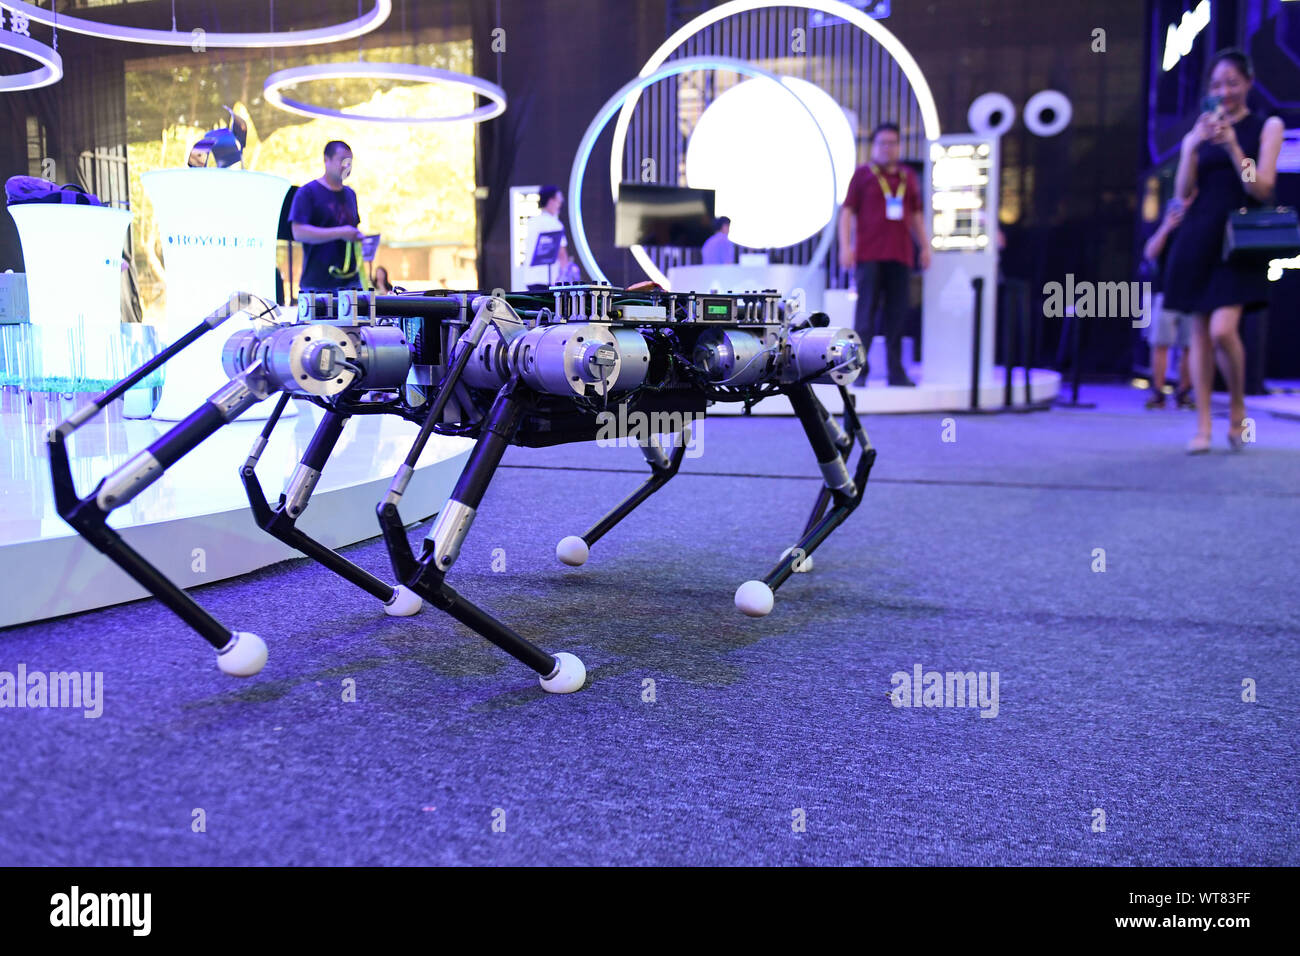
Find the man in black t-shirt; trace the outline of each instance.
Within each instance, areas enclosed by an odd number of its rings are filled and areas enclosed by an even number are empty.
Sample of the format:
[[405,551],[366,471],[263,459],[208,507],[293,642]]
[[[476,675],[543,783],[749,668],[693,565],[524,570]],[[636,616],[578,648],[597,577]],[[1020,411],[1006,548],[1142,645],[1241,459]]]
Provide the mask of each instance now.
[[353,155],[347,144],[341,141],[330,141],[324,148],[325,175],[299,188],[294,198],[289,216],[294,239],[304,245],[304,263],[299,284],[301,291],[332,291],[340,289],[358,289],[362,287],[359,248],[348,248],[364,236],[359,227],[359,213],[355,192],[342,184],[351,171]]

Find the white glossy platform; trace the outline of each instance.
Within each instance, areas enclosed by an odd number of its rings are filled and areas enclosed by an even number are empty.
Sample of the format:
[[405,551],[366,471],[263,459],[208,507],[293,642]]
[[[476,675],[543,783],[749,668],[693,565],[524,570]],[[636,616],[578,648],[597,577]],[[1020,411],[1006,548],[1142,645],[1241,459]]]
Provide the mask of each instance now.
[[[916,387],[889,387],[883,371],[877,379],[874,366],[866,388],[852,387],[858,412],[865,415],[931,412],[961,412],[970,410],[970,387],[966,386],[925,383],[918,366],[910,370],[910,377],[917,382]],[[1061,390],[1061,375],[1053,370],[1031,369],[1031,397],[1034,404],[1054,400]],[[985,412],[1003,409],[1005,379],[1003,368],[994,369],[993,380],[980,386],[980,409]],[[753,406],[752,415],[794,415],[786,396],[772,396]],[[832,385],[817,384],[812,387],[829,412],[837,414],[843,410],[838,388]],[[1024,374],[1022,369],[1013,369],[1012,407],[1025,407]],[[719,405],[710,408],[709,415],[739,415],[743,407],[737,404]]]
[[[246,573],[301,554],[264,533],[253,520],[238,472],[264,422],[238,421],[214,434],[131,503],[113,512],[108,524],[174,581],[185,588]],[[72,531],[55,512],[43,426],[26,423],[19,412],[0,409],[0,627],[112,605],[148,596],[141,587]],[[392,416],[360,416],[349,421],[298,525],[307,533],[335,549],[379,534],[374,510],[413,442],[417,428]],[[69,445],[77,491],[84,496],[104,477],[173,426],[148,420],[105,424],[100,416],[77,432]],[[474,443],[470,439],[432,436],[402,502],[402,517],[408,523],[434,515],[447,499]],[[258,465],[258,474],[272,506],[307,446],[323,412],[307,402],[295,402],[301,414],[280,422]]]

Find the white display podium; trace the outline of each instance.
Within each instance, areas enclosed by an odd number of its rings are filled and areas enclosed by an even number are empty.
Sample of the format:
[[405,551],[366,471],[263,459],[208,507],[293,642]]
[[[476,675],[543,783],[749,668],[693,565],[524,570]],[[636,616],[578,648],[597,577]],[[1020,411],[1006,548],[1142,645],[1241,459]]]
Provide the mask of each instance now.
[[[281,177],[245,170],[189,167],[144,172],[142,182],[153,204],[161,235],[167,302],[163,344],[171,344],[237,291],[247,291],[275,303],[276,247],[282,204],[290,183]],[[228,379],[221,366],[222,347],[233,332],[248,325],[248,318],[236,315],[168,362],[162,395],[153,418],[176,422],[188,416]],[[275,402],[263,401],[244,414],[243,419],[266,418]]]
[[[121,323],[121,263],[127,229],[131,222],[130,212],[110,207],[72,204],[26,203],[8,206],[19,233],[25,265],[28,309],[31,325],[46,329],[41,371],[44,378],[65,379],[82,378],[100,383],[117,377],[109,367],[108,350],[103,347],[104,337],[117,334]],[[74,327],[83,318],[87,346],[81,356],[70,355],[71,340],[62,336]]]
[[[745,266],[734,264],[719,265],[694,265],[670,267],[666,272],[673,292],[741,292],[774,289],[787,297],[793,293],[806,269],[804,265],[772,264],[760,266]],[[820,311],[823,305],[824,283],[819,269],[816,279],[803,285],[805,308],[811,311]]]
[[998,259],[997,233],[999,141],[968,133],[940,137],[927,144],[926,173],[932,209],[932,261],[924,276],[922,327],[922,373],[926,384],[956,387],[970,391],[975,361],[974,320],[974,279],[983,278],[981,331],[978,361],[982,385],[993,381]]

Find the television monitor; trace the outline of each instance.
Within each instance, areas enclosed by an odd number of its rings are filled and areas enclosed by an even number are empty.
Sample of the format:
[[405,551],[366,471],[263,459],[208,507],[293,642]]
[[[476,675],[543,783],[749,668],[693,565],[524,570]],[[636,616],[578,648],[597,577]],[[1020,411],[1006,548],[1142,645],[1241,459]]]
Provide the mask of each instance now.
[[623,183],[620,188],[616,209],[615,246],[623,249],[635,245],[681,247],[700,247],[714,233],[714,190],[629,183]]

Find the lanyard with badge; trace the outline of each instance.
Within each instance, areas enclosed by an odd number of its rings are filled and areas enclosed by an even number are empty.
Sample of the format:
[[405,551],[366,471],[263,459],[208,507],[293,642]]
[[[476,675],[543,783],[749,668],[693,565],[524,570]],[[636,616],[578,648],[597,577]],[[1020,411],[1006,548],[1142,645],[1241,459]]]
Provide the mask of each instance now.
[[334,266],[328,266],[328,273],[336,279],[347,280],[356,279],[360,281],[363,291],[373,291],[373,284],[362,267],[364,255],[362,242],[357,241],[346,242],[344,263],[342,267]]
[[885,201],[885,212],[887,220],[896,221],[902,220],[904,215],[904,197],[906,186],[906,177],[900,170],[898,191],[896,195],[891,195],[889,187],[886,181],[875,164],[871,164],[871,169],[879,182]]

